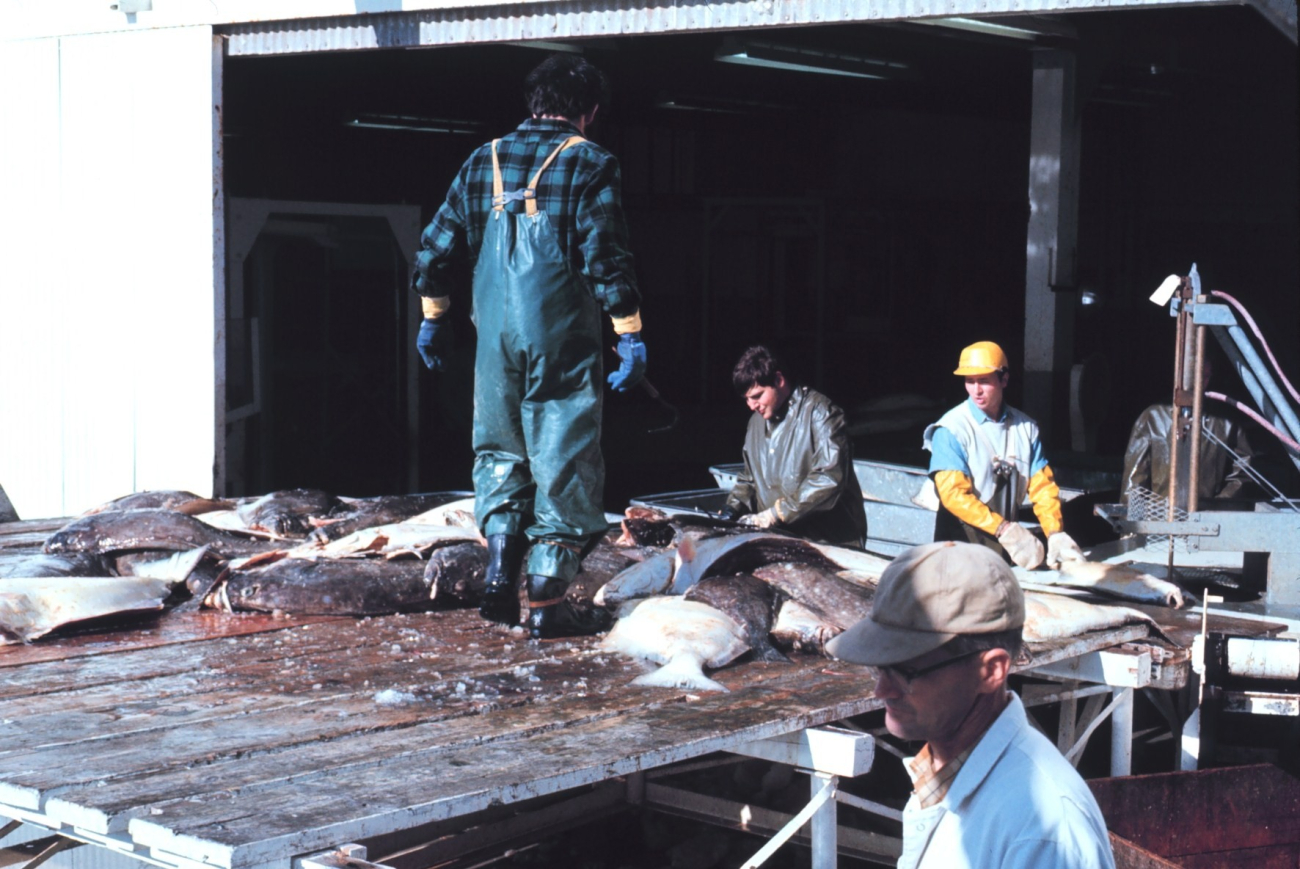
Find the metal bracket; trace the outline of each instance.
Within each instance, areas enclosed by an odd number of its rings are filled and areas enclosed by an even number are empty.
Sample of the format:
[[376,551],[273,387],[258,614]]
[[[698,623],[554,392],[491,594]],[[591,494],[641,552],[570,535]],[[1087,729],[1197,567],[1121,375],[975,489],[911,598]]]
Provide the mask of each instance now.
[[871,734],[830,726],[799,731],[748,743],[729,750],[734,753],[786,764],[797,768],[846,777],[855,777],[866,773],[871,769],[874,759],[875,741]]
[[1227,305],[1212,303],[1188,303],[1187,307],[1191,310],[1193,324],[1197,325],[1214,326],[1234,326],[1238,325],[1237,321],[1233,312]]
[[1116,647],[1102,650],[1033,668],[1027,674],[1046,676],[1059,679],[1076,680],[1117,687],[1140,688],[1148,686],[1152,681],[1152,656],[1149,648],[1126,644]]

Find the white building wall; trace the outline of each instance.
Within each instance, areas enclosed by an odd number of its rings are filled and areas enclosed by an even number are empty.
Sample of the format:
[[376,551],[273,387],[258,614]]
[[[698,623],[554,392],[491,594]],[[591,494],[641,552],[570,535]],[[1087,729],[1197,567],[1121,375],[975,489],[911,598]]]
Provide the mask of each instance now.
[[214,259],[214,228],[219,225],[215,115],[220,76],[210,27],[9,42],[0,55],[0,116],[11,133],[0,136],[0,437],[0,478],[21,518],[68,515],[114,497],[143,489],[180,488],[210,495],[214,449],[214,289],[222,275]]

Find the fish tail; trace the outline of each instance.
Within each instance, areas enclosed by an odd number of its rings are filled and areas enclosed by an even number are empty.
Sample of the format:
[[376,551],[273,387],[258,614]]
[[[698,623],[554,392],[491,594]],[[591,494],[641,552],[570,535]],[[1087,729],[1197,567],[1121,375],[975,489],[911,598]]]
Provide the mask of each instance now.
[[631,684],[641,686],[656,687],[681,688],[729,693],[729,689],[704,675],[698,661],[687,656],[677,656],[657,670],[634,679]]

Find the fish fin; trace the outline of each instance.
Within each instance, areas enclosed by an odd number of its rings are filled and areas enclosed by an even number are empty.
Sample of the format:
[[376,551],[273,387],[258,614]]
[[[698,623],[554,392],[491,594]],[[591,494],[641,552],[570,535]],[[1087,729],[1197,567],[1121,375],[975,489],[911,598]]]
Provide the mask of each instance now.
[[695,542],[689,537],[685,537],[677,548],[677,560],[679,564],[688,563],[694,560],[697,552]]
[[646,687],[682,688],[703,691],[711,691],[729,693],[729,689],[704,675],[698,661],[688,656],[679,655],[658,669],[633,680],[631,684]]
[[667,593],[677,595],[684,594],[687,589],[694,585],[697,579],[693,566],[697,551],[695,542],[689,536],[679,544],[674,558],[673,571]]
[[209,544],[195,549],[175,553],[163,559],[138,565],[134,571],[133,575],[147,578],[164,580],[175,583],[184,582],[197,567],[210,548]]
[[784,654],[778,649],[770,644],[766,644],[766,648],[762,648],[752,647],[753,651],[753,659],[756,661],[772,663],[793,663],[789,657]]

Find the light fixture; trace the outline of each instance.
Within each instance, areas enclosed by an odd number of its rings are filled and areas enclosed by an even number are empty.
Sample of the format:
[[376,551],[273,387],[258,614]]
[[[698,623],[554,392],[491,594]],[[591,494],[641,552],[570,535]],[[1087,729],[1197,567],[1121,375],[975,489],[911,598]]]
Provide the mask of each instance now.
[[583,54],[583,47],[567,43],[544,41],[508,41],[499,44],[517,47],[543,50],[551,52],[557,52],[577,54]]
[[417,116],[378,114],[365,114],[344,123],[349,127],[423,132],[430,133],[473,135],[478,134],[482,126],[480,122],[465,120],[421,117]]
[[835,51],[763,42],[726,40],[715,55],[716,61],[777,69],[881,80],[895,78],[910,71],[909,66],[903,63]]
[[720,97],[681,95],[674,96],[662,95],[655,102],[655,108],[670,110],[728,114],[752,114],[764,112],[777,112],[790,111],[792,107],[784,104],[755,100],[749,100]]
[[943,27],[985,35],[1033,41],[1046,34],[1037,30],[1009,25],[987,20],[959,17],[948,17],[932,19],[913,19],[910,23]]

